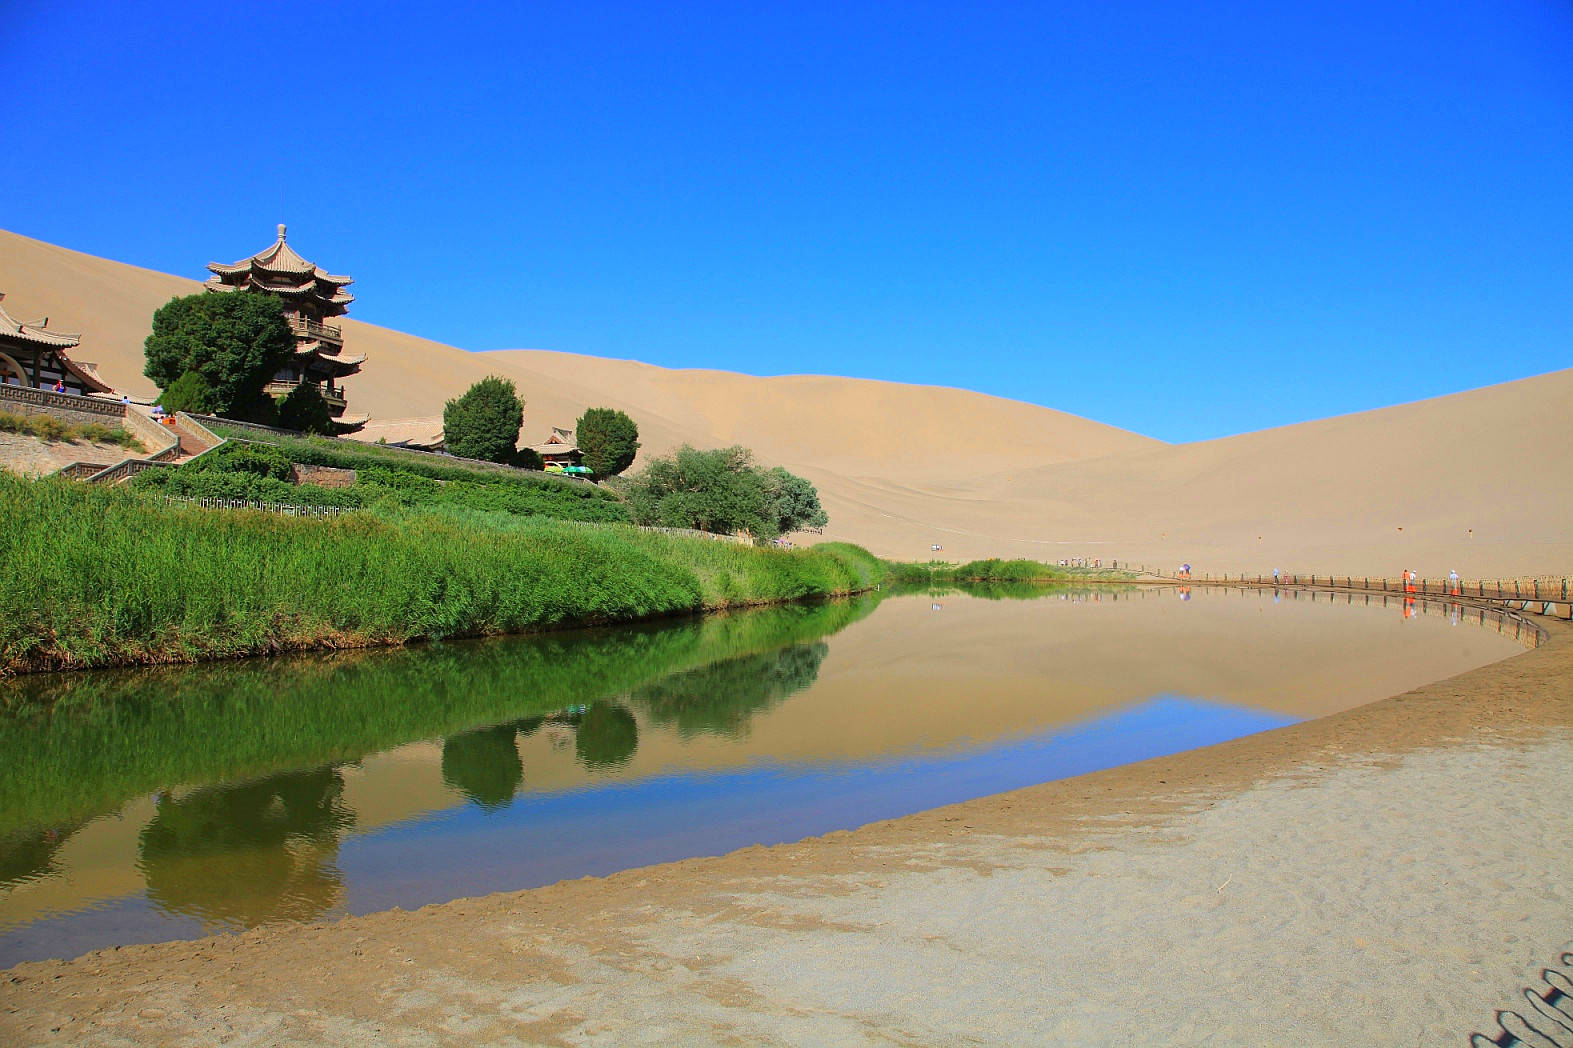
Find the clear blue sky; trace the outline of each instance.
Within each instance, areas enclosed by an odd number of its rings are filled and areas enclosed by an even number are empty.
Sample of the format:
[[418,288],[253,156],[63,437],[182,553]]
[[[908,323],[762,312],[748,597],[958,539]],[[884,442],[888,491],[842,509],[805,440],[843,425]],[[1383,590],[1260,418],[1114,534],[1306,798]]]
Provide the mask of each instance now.
[[1436,395],[1573,365],[1573,5],[1563,0],[1185,4],[307,4],[0,3],[7,156],[0,168],[0,227],[95,254],[191,277],[266,246],[280,220],[308,259],[356,278],[354,317],[472,349],[530,347],[756,373],[830,373],[964,387],[1040,403],[1178,442]]

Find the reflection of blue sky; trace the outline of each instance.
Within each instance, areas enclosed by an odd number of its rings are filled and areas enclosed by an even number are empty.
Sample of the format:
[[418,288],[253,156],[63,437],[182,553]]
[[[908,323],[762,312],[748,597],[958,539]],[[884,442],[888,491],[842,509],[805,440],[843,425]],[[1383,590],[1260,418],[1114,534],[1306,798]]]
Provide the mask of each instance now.
[[682,773],[547,794],[521,793],[506,810],[489,812],[468,805],[347,840],[341,847],[339,865],[348,884],[348,910],[359,913],[543,884],[701,855],[716,855],[749,845],[787,842],[995,793],[1188,750],[1293,723],[1295,718],[1167,695],[1075,726],[960,751],[835,764],[762,764],[723,773]]
[[[470,803],[342,841],[336,865],[348,887],[344,911],[362,913],[541,885],[690,857],[721,854],[748,845],[786,842],[1017,788],[1192,749],[1293,723],[1296,718],[1166,695],[1077,725],[952,751],[929,751],[857,762],[800,764],[762,763],[723,773],[680,772],[551,793],[520,793],[505,809],[487,812]],[[204,933],[198,920],[166,911],[139,895],[101,902],[85,910],[54,916],[0,933],[0,968],[25,960],[74,955],[107,945],[191,938]]]

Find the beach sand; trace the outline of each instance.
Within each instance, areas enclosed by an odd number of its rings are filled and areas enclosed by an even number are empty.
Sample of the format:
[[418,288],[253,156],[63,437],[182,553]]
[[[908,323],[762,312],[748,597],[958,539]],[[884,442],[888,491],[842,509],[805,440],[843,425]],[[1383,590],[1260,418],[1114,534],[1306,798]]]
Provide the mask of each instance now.
[[1522,991],[1573,942],[1568,842],[1573,839],[1573,627],[1552,622],[1552,639],[1536,650],[1366,706],[1233,742],[799,842],[424,908],[201,940],[94,952],[74,961],[24,964],[0,975],[0,1041],[10,1044],[1024,1045],[1414,1045],[1465,1044],[1471,1031],[1494,1032],[1495,1010],[1523,1005]]

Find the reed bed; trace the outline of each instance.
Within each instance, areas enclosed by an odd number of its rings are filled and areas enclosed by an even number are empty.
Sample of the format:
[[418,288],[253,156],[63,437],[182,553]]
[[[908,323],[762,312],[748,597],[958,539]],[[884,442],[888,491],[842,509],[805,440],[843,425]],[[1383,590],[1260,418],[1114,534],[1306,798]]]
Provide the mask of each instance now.
[[397,644],[419,639],[526,632],[574,625],[619,622],[716,608],[855,592],[875,584],[882,565],[862,549],[831,544],[802,551],[741,547],[608,525],[594,526],[500,513],[396,511],[382,516],[356,512],[325,520],[273,516],[246,511],[215,511],[158,503],[129,490],[2,476],[0,480],[0,530],[9,540],[0,551],[0,673],[201,660],[290,650]]

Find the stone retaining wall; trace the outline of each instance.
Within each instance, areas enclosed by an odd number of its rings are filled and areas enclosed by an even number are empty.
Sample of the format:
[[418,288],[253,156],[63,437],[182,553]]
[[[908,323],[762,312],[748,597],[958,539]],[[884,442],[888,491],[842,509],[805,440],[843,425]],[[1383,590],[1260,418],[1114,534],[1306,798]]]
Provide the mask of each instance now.
[[14,385],[0,384],[0,410],[23,415],[46,415],[77,425],[92,423],[106,424],[122,422],[126,413],[125,404],[79,395],[61,394]]
[[357,472],[351,469],[344,469],[296,462],[293,466],[293,482],[297,484],[309,484],[329,488],[344,488],[356,484]]

